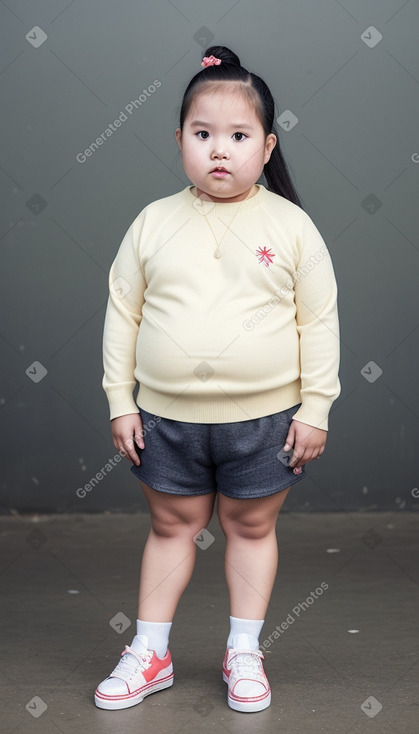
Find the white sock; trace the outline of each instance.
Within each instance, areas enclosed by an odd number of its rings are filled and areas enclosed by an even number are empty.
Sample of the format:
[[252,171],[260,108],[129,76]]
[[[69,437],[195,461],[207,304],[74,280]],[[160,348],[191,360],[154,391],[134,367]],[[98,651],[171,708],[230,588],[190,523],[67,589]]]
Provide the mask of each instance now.
[[230,631],[227,642],[227,648],[235,647],[238,649],[258,649],[259,645],[259,635],[265,620],[253,620],[234,617],[230,616]]
[[170,630],[173,622],[166,623],[152,622],[148,622],[137,619],[136,623],[137,633],[131,646],[136,652],[141,652],[145,649],[149,649],[154,650],[159,658],[163,658],[166,653],[168,645]]

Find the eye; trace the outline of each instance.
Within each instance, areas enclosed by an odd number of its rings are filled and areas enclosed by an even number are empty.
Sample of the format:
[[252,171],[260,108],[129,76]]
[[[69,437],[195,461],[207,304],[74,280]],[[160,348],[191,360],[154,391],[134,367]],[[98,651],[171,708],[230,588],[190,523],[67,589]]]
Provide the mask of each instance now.
[[240,140],[235,139],[238,141],[236,142],[240,142],[247,137],[246,135],[240,132],[237,132],[233,134],[234,136],[238,135],[243,136]]
[[[199,131],[195,134],[198,136],[202,135],[200,134],[202,133],[206,135],[208,135],[208,132],[204,130],[203,131]],[[201,137],[198,139],[204,140],[204,139],[206,140],[207,138],[201,138]]]

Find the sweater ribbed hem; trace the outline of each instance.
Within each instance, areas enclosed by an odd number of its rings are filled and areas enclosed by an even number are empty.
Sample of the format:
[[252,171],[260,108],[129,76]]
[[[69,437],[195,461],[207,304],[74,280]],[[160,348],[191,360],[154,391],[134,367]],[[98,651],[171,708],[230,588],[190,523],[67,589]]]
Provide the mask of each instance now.
[[301,403],[300,380],[298,379],[293,383],[261,393],[226,396],[222,399],[213,395],[206,396],[198,395],[187,390],[177,396],[172,393],[157,392],[141,383],[136,400],[138,406],[148,412],[160,417],[175,420],[194,423],[224,423],[251,420],[289,409],[295,405]]
[[141,384],[136,400],[133,397],[130,383],[123,387],[106,387],[105,391],[108,398],[110,409],[110,420],[124,415],[137,413],[139,407],[155,415],[170,419],[196,423],[213,423],[236,422],[254,419],[282,411],[299,404],[301,405],[293,416],[294,419],[320,429],[328,431],[328,416],[334,400],[318,395],[307,395],[301,398],[300,379],[289,385],[266,392],[249,395],[233,396],[224,400],[217,400],[212,396],[205,397],[184,393],[177,397],[170,393],[157,392]]

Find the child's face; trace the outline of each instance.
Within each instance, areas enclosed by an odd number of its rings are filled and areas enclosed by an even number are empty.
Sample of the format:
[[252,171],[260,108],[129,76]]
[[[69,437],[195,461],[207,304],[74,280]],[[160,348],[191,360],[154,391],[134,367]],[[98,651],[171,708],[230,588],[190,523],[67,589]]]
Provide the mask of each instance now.
[[[182,154],[183,167],[187,176],[197,188],[197,195],[219,202],[233,202],[245,199],[262,173],[276,143],[276,136],[272,134],[265,136],[262,125],[254,110],[243,97],[226,91],[218,94],[204,93],[198,94],[191,106],[184,123],[183,132],[178,127],[174,133]],[[228,172],[220,177],[212,173],[216,166],[224,167]]]

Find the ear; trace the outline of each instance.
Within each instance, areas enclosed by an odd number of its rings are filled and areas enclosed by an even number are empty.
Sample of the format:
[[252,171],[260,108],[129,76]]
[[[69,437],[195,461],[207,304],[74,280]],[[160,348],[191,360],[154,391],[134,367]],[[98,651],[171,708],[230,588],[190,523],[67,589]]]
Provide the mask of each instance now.
[[179,148],[181,151],[181,134],[182,136],[181,130],[180,128],[176,128],[175,133],[175,137]]
[[265,143],[265,147],[264,164],[266,164],[270,159],[272,151],[275,146],[277,142],[277,137],[272,133],[267,136]]

